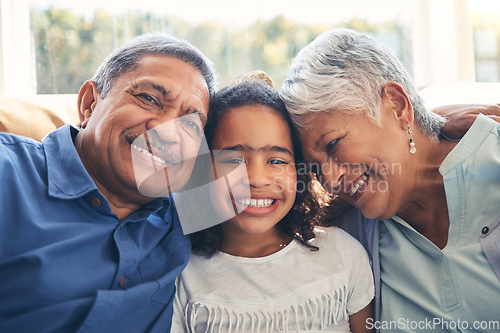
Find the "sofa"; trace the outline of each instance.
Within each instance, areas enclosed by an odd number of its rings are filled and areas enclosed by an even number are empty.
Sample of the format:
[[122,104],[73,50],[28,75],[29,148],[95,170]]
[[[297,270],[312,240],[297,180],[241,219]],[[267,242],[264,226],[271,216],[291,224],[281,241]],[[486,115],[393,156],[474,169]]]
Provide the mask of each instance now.
[[77,125],[79,121],[77,110],[77,95],[37,95],[25,98],[12,97],[6,96],[0,96],[0,132],[7,132],[27,136],[39,141],[48,133],[67,123]]

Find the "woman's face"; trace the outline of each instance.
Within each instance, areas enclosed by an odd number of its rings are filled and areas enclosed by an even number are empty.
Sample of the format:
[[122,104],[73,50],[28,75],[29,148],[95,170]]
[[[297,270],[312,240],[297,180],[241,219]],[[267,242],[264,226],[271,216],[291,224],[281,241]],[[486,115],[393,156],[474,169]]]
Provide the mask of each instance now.
[[290,131],[286,122],[279,113],[268,107],[261,105],[248,105],[235,108],[228,111],[219,122],[211,148],[213,150],[216,178],[226,177],[226,183],[230,188],[229,194],[231,198],[225,198],[227,190],[214,188],[212,199],[217,209],[225,208],[220,206],[226,204],[226,208],[238,214],[222,225],[226,232],[264,233],[274,227],[288,212],[292,207],[295,200],[297,178],[294,163],[294,154]]
[[308,128],[301,136],[304,155],[308,162],[317,164],[319,179],[328,192],[338,195],[360,209],[367,218],[387,219],[397,213],[404,206],[414,179],[407,176],[408,166],[410,159],[408,133],[401,128],[401,123],[389,112],[382,112],[380,125],[363,115],[349,115],[331,112],[324,112],[313,118],[312,127]]

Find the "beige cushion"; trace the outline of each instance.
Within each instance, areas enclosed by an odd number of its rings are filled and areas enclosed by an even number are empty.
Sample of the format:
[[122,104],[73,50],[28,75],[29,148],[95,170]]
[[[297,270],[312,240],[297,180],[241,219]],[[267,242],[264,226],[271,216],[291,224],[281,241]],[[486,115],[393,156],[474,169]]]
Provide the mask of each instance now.
[[39,141],[50,132],[63,125],[69,123],[75,125],[78,123],[77,105],[77,95],[37,95],[29,98],[17,98],[4,96],[0,96],[0,132],[7,132],[27,136]]

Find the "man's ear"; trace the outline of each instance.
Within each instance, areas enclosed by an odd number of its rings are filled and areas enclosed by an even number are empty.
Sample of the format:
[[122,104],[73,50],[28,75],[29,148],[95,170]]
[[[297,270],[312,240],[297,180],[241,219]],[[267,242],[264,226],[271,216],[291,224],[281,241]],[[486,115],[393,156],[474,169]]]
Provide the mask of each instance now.
[[414,118],[413,108],[409,98],[406,92],[402,86],[395,82],[391,81],[385,85],[383,89],[382,100],[382,104],[385,110],[392,114],[400,124],[403,130],[407,130],[409,125],[413,124]]
[[84,83],[80,89],[78,96],[77,104],[78,110],[79,120],[81,124],[81,128],[84,129],[86,126],[91,116],[96,104],[99,97],[99,93],[97,89],[94,81],[89,80]]

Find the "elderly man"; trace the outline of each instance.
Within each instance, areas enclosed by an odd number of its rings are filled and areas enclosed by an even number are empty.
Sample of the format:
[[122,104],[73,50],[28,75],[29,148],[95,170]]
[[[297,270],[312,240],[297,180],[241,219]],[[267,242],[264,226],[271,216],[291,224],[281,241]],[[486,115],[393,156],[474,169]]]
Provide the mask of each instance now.
[[[188,43],[160,34],[151,34],[139,37],[113,52],[98,69],[93,79],[84,83],[78,95],[78,107],[81,124],[80,130],[67,125],[49,134],[41,143],[19,136],[0,134],[0,175],[2,182],[0,199],[0,332],[141,332],[170,331],[175,277],[182,271],[189,257],[190,243],[183,233],[169,194],[184,186],[191,174],[192,162],[199,148],[215,79],[210,63],[201,52]],[[152,160],[158,173],[154,174],[149,171]]]

